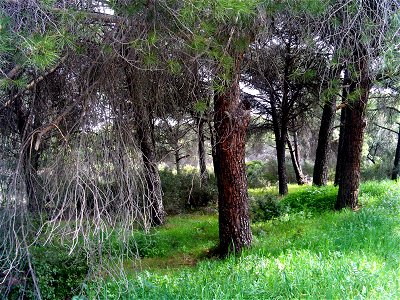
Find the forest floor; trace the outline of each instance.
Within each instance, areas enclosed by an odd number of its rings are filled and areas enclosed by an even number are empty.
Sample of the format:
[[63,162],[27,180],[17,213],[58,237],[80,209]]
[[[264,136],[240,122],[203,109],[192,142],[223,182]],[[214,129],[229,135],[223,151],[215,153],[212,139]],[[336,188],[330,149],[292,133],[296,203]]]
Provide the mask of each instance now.
[[[124,265],[129,277],[120,280],[115,278],[103,285],[100,291],[100,298],[117,299],[379,299],[400,299],[400,184],[386,181],[363,183],[360,196],[361,209],[356,212],[345,210],[338,212],[327,210],[313,209],[313,199],[321,199],[327,195],[312,187],[293,188],[289,201],[295,208],[271,220],[252,224],[253,238],[253,247],[238,256],[232,256],[222,260],[212,257],[212,251],[218,243],[218,231],[217,216],[195,214],[170,217],[167,224],[138,240],[139,251],[142,258],[139,262],[129,262]],[[272,192],[268,190],[254,190],[249,193],[255,195]],[[335,192],[335,188],[327,187],[328,193]],[[335,198],[328,195],[327,197],[331,203]],[[303,205],[307,200],[311,205]],[[303,204],[296,207],[295,202]]]

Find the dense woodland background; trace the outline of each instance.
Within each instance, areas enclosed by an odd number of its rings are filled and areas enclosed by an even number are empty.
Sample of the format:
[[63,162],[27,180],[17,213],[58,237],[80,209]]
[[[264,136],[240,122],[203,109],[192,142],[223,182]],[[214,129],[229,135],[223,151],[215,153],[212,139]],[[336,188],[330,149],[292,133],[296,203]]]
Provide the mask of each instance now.
[[[0,292],[9,298],[68,299],[74,295],[104,298],[113,296],[95,288],[97,282],[115,284],[123,279],[130,294],[140,289],[129,285],[127,264],[161,253],[175,252],[150,235],[171,228],[171,239],[178,239],[183,231],[193,229],[210,232],[210,244],[200,242],[202,248],[189,244],[198,257],[245,258],[250,248],[259,249],[261,236],[267,240],[275,229],[278,236],[285,231],[281,225],[264,230],[257,226],[271,226],[276,222],[312,222],[314,213],[346,209],[337,217],[371,213],[367,208],[378,203],[392,203],[386,219],[393,220],[398,198],[396,192],[400,155],[400,3],[396,0],[291,0],[279,1],[257,0],[182,0],[98,0],[1,0],[0,9]],[[359,295],[342,288],[343,294],[321,294],[323,298]],[[157,296],[143,292],[142,297],[174,296],[176,292],[164,290]],[[360,192],[360,181],[394,179],[365,186]],[[65,271],[59,264],[71,264],[75,271]],[[181,246],[177,240],[175,255],[179,258]],[[196,227],[196,221],[214,225]],[[292,291],[284,297],[302,297]],[[113,297],[123,297],[117,287]],[[280,242],[270,240],[272,246],[276,248]],[[195,212],[192,218],[185,214]]]

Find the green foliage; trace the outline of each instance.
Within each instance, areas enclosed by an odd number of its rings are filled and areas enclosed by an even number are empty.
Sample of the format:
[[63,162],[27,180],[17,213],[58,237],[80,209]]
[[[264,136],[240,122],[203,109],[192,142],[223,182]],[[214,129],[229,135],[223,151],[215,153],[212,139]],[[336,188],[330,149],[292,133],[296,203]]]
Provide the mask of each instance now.
[[55,64],[60,57],[61,50],[59,36],[53,35],[41,35],[37,34],[27,39],[22,43],[22,48],[25,54],[27,59],[27,63],[32,65],[41,70],[43,70]]
[[[32,255],[32,262],[39,285],[40,290],[42,295],[42,299],[50,299],[54,300],[59,299],[61,300],[79,293],[83,283],[88,273],[89,269],[86,256],[80,251],[74,251],[69,255],[69,247],[58,245],[46,245],[33,248]],[[34,290],[32,281],[29,282],[28,289],[28,299],[34,299],[35,297]]]
[[193,106],[194,106],[194,110],[198,113],[202,114],[206,112],[208,108],[207,101],[208,100],[197,100],[199,101],[195,102]]
[[197,169],[185,169],[179,174],[177,174],[171,170],[167,169],[161,169],[160,174],[161,180],[164,197],[163,195],[164,206],[168,214],[175,214],[189,211],[195,208],[203,207],[216,202],[218,198],[218,193],[216,183],[215,175],[210,175],[207,184],[200,185],[200,178]]

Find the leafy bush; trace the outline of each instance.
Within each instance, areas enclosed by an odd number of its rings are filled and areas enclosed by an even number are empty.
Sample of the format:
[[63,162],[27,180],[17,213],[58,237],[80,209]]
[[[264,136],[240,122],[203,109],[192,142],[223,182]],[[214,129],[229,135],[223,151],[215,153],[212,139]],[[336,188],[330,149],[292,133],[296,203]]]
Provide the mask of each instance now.
[[[69,248],[61,245],[49,245],[45,246],[39,246],[32,249],[32,262],[42,296],[42,299],[66,299],[71,297],[75,294],[78,294],[86,276],[87,276],[89,269],[86,256],[80,251],[73,251],[73,253],[69,254]],[[28,284],[28,298],[35,299],[34,287],[31,280]]]
[[280,203],[283,207],[288,207],[291,211],[295,212],[304,211],[310,211],[321,212],[329,210],[333,210],[336,201],[337,195],[337,188],[333,186],[325,186],[323,187],[308,187],[304,189],[299,190],[293,193],[289,194],[282,199]]
[[176,214],[186,212],[192,209],[206,206],[217,201],[218,195],[215,176],[210,173],[207,183],[202,185],[200,183],[200,177],[196,169],[184,169],[179,175],[168,169],[162,169],[160,172],[162,187],[164,195],[164,205],[168,214]]
[[254,222],[260,222],[272,219],[279,216],[281,214],[282,210],[281,206],[278,201],[278,197],[273,194],[268,193],[261,196],[250,196],[250,210],[251,220]]

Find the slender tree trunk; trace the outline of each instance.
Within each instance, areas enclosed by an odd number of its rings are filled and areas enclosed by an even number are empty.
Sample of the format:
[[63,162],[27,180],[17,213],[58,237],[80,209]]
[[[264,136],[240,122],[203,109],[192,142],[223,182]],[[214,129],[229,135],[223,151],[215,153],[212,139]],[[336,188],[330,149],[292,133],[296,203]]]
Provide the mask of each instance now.
[[290,153],[293,167],[295,172],[296,180],[298,184],[298,185],[302,185],[305,183],[304,178],[300,164],[298,158],[298,154],[296,157],[296,153],[295,148],[294,149],[288,137],[287,142]]
[[349,207],[356,210],[358,206],[358,200],[360,177],[360,169],[364,130],[366,125],[365,114],[369,93],[371,83],[369,78],[368,61],[366,57],[361,57],[358,63],[359,69],[359,83],[352,82],[350,86],[350,93],[360,93],[358,99],[348,104],[346,108],[346,117],[344,134],[343,147],[341,155],[343,160],[342,170],[341,171],[338,195],[335,209],[341,209],[345,207]]
[[214,107],[215,111],[214,120],[216,136],[216,171],[219,196],[218,202],[219,210],[219,230],[220,252],[222,256],[226,255],[231,252],[240,253],[242,249],[251,245],[252,237],[250,225],[246,170],[245,167],[245,137],[250,118],[249,110],[240,100],[240,91],[239,87],[240,71],[240,65],[244,55],[240,55],[236,60],[235,68],[233,78],[230,86],[226,87],[225,91],[221,93],[217,93],[214,98]]
[[343,166],[343,156],[345,155],[343,149],[344,142],[346,115],[347,111],[346,107],[342,107],[344,108],[341,108],[340,127],[339,138],[337,155],[337,159],[335,173],[334,185],[337,186],[340,184],[341,177]]
[[[347,105],[341,108],[340,124],[339,141],[337,155],[337,161],[336,165],[334,185],[336,186],[340,184],[343,166],[343,161],[345,154],[343,149],[344,143],[345,131],[346,123]],[[351,83],[349,77],[349,73],[347,69],[345,69],[344,74],[342,94],[342,103],[345,104],[348,102],[348,87]]]
[[399,176],[400,170],[399,161],[400,163],[400,129],[399,127],[398,138],[394,162],[394,166],[393,167],[391,179],[393,180],[397,180]]
[[333,127],[334,119],[336,111],[336,99],[333,97],[328,101],[324,104],[320,127],[318,138],[318,142],[314,167],[313,176],[313,185],[320,186],[326,185],[328,180],[328,167],[329,143]]
[[216,170],[218,166],[217,162],[216,145],[216,134],[214,126],[213,126],[211,121],[209,121],[208,124],[210,135],[211,152],[212,158],[213,163],[214,175],[217,176],[217,170]]
[[176,145],[176,147],[174,151],[175,163],[177,174],[179,175],[181,174],[181,170],[180,161],[181,160],[180,155],[179,145]]
[[205,120],[200,116],[197,120],[198,124],[197,128],[198,132],[198,153],[199,161],[200,175],[200,179],[201,185],[203,185],[207,183],[208,179],[208,177],[206,165],[206,160],[205,143],[204,128],[204,124]]

